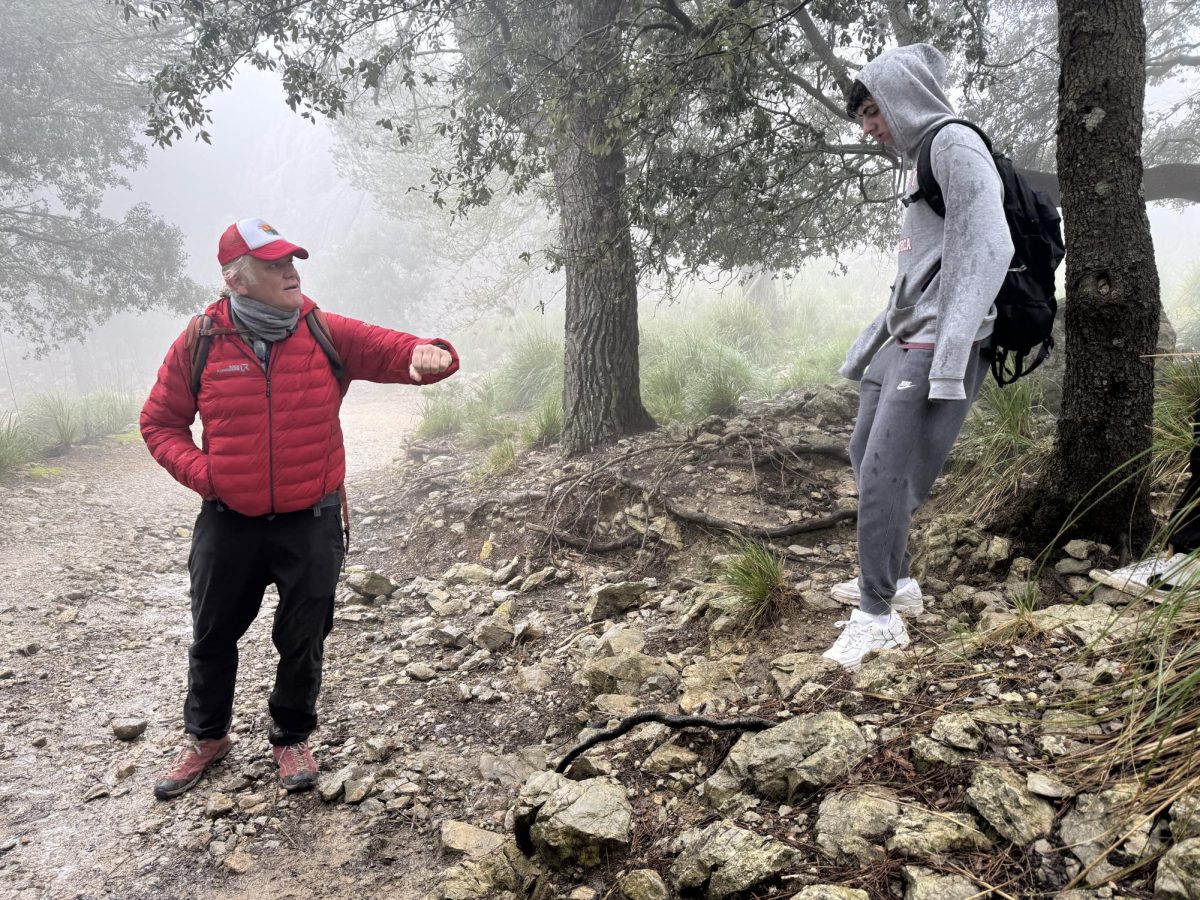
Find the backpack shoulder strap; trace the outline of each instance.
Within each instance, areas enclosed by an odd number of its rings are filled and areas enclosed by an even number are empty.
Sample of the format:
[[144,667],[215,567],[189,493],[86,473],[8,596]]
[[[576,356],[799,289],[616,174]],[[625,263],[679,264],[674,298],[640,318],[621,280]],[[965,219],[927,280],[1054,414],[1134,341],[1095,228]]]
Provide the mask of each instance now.
[[212,321],[210,316],[201,314],[191,317],[185,332],[185,347],[188,351],[190,364],[189,379],[190,390],[193,396],[198,396],[201,377],[208,355],[212,338]]
[[938,133],[945,127],[952,124],[964,125],[975,131],[981,137],[990,155],[993,151],[991,139],[981,128],[968,120],[960,119],[951,119],[940,123],[928,132],[923,139],[919,149],[917,165],[917,177],[918,191],[904,198],[903,202],[905,206],[923,199],[941,217],[945,218],[945,205],[941,190],[932,169],[931,154],[932,144]]
[[334,344],[327,320],[323,312],[319,308],[315,307],[304,317],[314,338],[328,358],[335,377],[339,382],[345,381],[345,369]]

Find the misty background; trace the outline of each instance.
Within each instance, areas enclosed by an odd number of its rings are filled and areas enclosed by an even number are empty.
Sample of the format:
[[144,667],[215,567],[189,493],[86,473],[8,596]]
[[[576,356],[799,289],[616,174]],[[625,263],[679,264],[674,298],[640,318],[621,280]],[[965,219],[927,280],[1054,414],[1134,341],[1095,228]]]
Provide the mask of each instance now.
[[[402,330],[451,338],[463,351],[463,373],[480,374],[495,364],[510,338],[541,326],[547,335],[561,334],[563,279],[540,252],[555,239],[557,222],[537,191],[502,198],[458,221],[418,190],[440,148],[436,141],[398,154],[391,136],[374,125],[379,111],[368,103],[335,121],[305,119],[287,108],[277,75],[244,68],[236,73],[229,90],[212,96],[211,144],[186,133],[169,148],[154,147],[143,137],[144,165],[123,171],[127,185],[106,189],[100,212],[117,219],[138,203],[181,231],[187,273],[208,300],[216,297],[221,284],[214,252],[219,234],[236,219],[260,215],[312,255],[299,266],[305,292],[324,308]],[[176,311],[121,312],[48,353],[22,339],[0,317],[1,411],[19,410],[40,395],[113,389],[144,396],[168,345],[186,325],[187,314]],[[650,277],[642,280],[640,321],[644,330],[660,323],[687,322],[721,299],[749,294],[779,307],[812,306],[814,329],[835,320],[840,343],[885,303],[894,263],[892,254],[865,247],[831,259],[814,259],[796,270],[763,274],[748,266],[733,272],[710,271],[667,296]],[[1200,212],[1194,205],[1157,203],[1149,207],[1166,311],[1173,320],[1195,307],[1200,274],[1194,239],[1200,232]],[[1163,109],[1187,100],[1194,86],[1186,79],[1150,88],[1148,109]],[[831,354],[828,377],[836,377]]]

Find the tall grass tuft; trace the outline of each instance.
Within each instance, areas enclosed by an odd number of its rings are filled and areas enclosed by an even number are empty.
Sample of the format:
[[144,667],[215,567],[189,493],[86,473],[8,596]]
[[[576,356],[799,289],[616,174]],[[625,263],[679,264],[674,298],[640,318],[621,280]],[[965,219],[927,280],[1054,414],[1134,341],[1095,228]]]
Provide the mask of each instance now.
[[0,415],[0,480],[4,480],[36,457],[36,448],[34,439],[15,414],[6,412]]
[[740,550],[725,563],[721,579],[742,600],[741,613],[745,629],[749,630],[777,619],[794,606],[794,595],[786,583],[786,569],[781,557],[763,544],[753,541],[744,541]]
[[[1112,633],[1117,643],[1104,649],[1104,657],[1121,662],[1120,673],[1112,683],[1077,697],[1067,709],[1095,715],[1106,726],[1101,736],[1094,736],[1069,762],[1073,779],[1088,791],[1119,781],[1134,782],[1140,789],[1130,812],[1148,816],[1165,811],[1177,797],[1200,786],[1200,552],[1192,553],[1197,573],[1183,578],[1152,611],[1121,621],[1126,630]],[[1125,835],[1115,833],[1101,838],[1116,845]]]
[[517,470],[517,450],[513,441],[506,439],[493,444],[482,461],[474,472],[475,480],[484,480],[512,473]]
[[1192,425],[1193,416],[1200,412],[1200,357],[1182,357],[1169,360],[1160,360],[1160,368],[1156,386],[1152,437],[1153,472],[1155,480],[1166,479],[1174,480],[1185,470],[1189,454],[1194,444]]
[[45,452],[62,452],[77,444],[85,434],[85,420],[80,403],[62,394],[55,393],[36,396],[31,403],[25,419],[39,449]]
[[522,426],[521,435],[525,443],[532,446],[545,448],[561,440],[564,423],[563,401],[560,394],[546,394],[540,406]]
[[972,408],[954,457],[955,477],[937,502],[944,508],[961,511],[984,522],[990,521],[1006,506],[1014,501],[1029,477],[1036,477],[1049,457],[1053,444],[1052,423],[1042,404],[1041,387],[1032,379],[1022,379],[1004,388],[988,377],[977,402]]
[[512,439],[519,431],[519,422],[501,413],[496,382],[488,380],[478,384],[462,407],[463,421],[462,437],[465,444],[473,448],[489,448],[501,442]]
[[457,392],[450,387],[434,386],[421,391],[420,397],[422,418],[415,431],[415,436],[419,439],[432,439],[457,434],[462,430],[464,419],[461,401]]
[[642,368],[642,396],[647,409],[660,421],[698,421],[709,415],[730,415],[736,412],[744,400],[759,394],[762,386],[758,366],[738,347],[696,327],[686,327],[670,333],[653,335],[643,339]]
[[495,399],[504,411],[526,410],[536,408],[543,397],[550,393],[562,394],[564,351],[562,340],[552,336],[544,325],[522,329],[506,347],[504,356],[496,374]]
[[723,297],[700,318],[699,326],[703,334],[716,344],[733,349],[740,355],[761,363],[770,359],[778,348],[779,329],[766,308],[737,295]]
[[137,422],[139,408],[138,398],[130,392],[115,390],[101,390],[86,395],[79,400],[77,406],[81,419],[81,438],[88,440],[124,431]]

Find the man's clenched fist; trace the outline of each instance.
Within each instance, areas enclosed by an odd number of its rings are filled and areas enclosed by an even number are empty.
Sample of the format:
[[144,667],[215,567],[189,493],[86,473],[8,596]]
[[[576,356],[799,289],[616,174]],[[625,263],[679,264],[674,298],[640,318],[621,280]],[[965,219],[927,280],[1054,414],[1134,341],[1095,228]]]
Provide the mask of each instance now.
[[446,350],[436,344],[421,344],[414,348],[411,359],[409,372],[410,380],[414,383],[419,383],[423,381],[423,376],[440,374],[450,367],[453,361],[452,355]]

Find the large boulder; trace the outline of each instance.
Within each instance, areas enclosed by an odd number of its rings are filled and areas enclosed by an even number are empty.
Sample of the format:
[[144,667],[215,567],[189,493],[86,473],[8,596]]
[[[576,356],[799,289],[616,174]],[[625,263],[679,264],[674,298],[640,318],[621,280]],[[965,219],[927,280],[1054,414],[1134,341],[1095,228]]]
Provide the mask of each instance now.
[[870,900],[869,894],[865,891],[838,885],[811,885],[802,889],[797,896],[797,900]]
[[532,850],[553,867],[572,865],[595,866],[611,851],[628,847],[631,837],[632,810],[623,787],[614,781],[598,778],[577,782],[552,772],[540,772],[531,777],[520,794],[514,814],[514,827],[518,842],[527,852]]
[[358,569],[349,572],[346,577],[345,582],[348,587],[357,594],[370,600],[389,596],[397,590],[397,585],[388,578],[380,573],[362,569]]
[[700,893],[708,900],[718,900],[740,894],[777,876],[798,857],[797,851],[771,838],[761,836],[723,821],[717,821],[702,830],[694,829],[680,837],[685,848],[669,871],[677,891],[688,893]]
[[892,835],[886,845],[888,850],[920,854],[986,850],[993,844],[979,827],[976,821],[970,814],[934,811],[915,803],[910,802],[904,804]]

